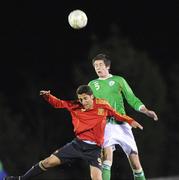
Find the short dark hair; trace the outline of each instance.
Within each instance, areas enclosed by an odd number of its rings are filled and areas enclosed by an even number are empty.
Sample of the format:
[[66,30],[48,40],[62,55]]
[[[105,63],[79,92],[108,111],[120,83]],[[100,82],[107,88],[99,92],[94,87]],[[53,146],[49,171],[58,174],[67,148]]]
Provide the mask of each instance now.
[[104,63],[106,67],[110,67],[111,63],[111,60],[110,60],[108,55],[102,53],[97,55],[92,59],[92,63],[94,66],[95,61],[98,60],[103,60]]
[[91,86],[85,85],[81,85],[77,88],[76,93],[77,95],[85,93],[85,94],[89,95],[93,95],[93,93],[90,87]]

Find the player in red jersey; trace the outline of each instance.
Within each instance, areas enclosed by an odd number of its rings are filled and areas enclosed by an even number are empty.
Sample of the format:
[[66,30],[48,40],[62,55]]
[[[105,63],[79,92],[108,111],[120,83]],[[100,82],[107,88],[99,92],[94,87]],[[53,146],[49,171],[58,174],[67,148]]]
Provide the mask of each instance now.
[[117,120],[122,121],[129,123],[132,127],[137,128],[144,129],[140,124],[130,117],[126,115],[122,115],[116,112],[105,100],[99,99],[94,98],[91,88],[87,85],[80,85],[76,92],[79,100],[69,101],[61,100],[50,94],[50,91],[40,91],[40,95],[42,95],[46,101],[50,103],[54,108],[65,108],[71,113],[73,126],[74,126],[74,131],[76,138],[72,141],[61,148],[57,150],[51,155],[35,165],[22,176],[14,177],[15,176],[6,177],[5,180],[25,180],[36,176],[47,170],[52,167],[65,163],[69,162],[73,159],[77,159],[79,158],[88,161],[90,168],[91,179],[96,180],[102,180],[101,165],[101,147],[103,143],[104,134],[104,130],[106,123],[106,116],[114,116]]

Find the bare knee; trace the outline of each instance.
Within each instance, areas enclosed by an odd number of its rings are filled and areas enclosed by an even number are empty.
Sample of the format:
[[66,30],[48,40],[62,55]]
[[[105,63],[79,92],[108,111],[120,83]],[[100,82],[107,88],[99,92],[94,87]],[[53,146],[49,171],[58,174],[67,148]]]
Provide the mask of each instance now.
[[92,166],[90,166],[90,171],[91,179],[94,180],[102,180],[102,173],[100,169],[96,167]]
[[99,175],[95,175],[91,174],[91,179],[94,180],[102,180],[102,175],[97,174]]
[[142,169],[142,168],[140,164],[133,164],[132,169],[134,170],[138,170]]
[[55,166],[60,165],[61,162],[60,159],[53,155],[51,155],[51,156],[41,161],[41,162],[45,169],[46,168],[55,167]]
[[113,148],[111,147],[106,147],[105,149],[104,147],[103,156],[103,161],[107,160],[112,162],[110,163],[112,163],[113,159]]
[[142,168],[139,158],[138,154],[134,153],[133,152],[130,156],[129,154],[129,161],[132,169],[134,170],[138,170],[142,169]]

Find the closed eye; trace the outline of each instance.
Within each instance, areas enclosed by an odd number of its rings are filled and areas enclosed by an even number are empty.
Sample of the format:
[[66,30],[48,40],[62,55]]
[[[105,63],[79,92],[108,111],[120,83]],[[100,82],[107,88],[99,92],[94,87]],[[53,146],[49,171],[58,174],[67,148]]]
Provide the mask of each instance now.
[[82,103],[82,99],[80,97],[79,99],[80,103]]

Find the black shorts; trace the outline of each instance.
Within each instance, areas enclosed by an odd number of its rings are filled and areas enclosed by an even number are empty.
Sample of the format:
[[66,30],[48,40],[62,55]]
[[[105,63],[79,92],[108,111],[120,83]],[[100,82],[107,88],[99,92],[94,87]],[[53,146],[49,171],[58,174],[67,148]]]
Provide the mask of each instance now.
[[87,144],[89,143],[83,142],[83,141],[76,138],[61,148],[57,150],[52,154],[56,156],[62,161],[60,162],[64,163],[71,162],[76,159],[81,159],[85,160],[90,164],[88,165],[94,166],[100,169],[101,169],[101,147],[97,145],[91,144]]

